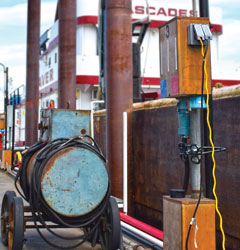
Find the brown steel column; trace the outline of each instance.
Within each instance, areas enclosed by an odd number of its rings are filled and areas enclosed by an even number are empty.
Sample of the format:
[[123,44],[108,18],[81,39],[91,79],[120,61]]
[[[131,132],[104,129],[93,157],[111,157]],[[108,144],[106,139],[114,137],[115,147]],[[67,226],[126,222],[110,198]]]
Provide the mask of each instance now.
[[38,139],[38,113],[39,91],[39,63],[40,41],[40,12],[41,0],[28,0],[28,11],[27,34],[27,66],[26,89],[26,127],[25,138],[26,146],[30,146],[35,143]]
[[58,97],[58,108],[70,109],[74,110],[76,107],[76,85],[76,27],[77,23],[76,22],[76,0],[62,0],[58,2],[59,26],[59,58],[58,89],[59,90]]
[[[132,37],[131,0],[106,0],[106,70],[107,118],[107,155],[108,165],[111,173],[112,187],[112,195],[122,198],[123,194],[123,184],[122,180],[123,174],[123,129],[123,111],[132,111]],[[127,130],[131,130],[130,126]]]

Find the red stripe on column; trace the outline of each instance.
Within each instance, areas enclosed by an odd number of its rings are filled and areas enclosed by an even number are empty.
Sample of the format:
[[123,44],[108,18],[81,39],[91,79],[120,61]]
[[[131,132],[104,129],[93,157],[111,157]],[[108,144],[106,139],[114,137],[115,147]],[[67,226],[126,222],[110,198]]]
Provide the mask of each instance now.
[[98,84],[99,82],[99,77],[97,76],[81,75],[77,75],[76,78],[76,83],[79,84]]
[[223,33],[223,29],[222,25],[216,24],[211,24],[210,27],[212,32],[219,33],[223,34],[221,33]]
[[[77,76],[76,77],[76,83],[79,84],[97,84],[99,83],[99,79],[98,76],[84,75],[79,75]],[[212,82],[213,86],[217,85],[215,84],[222,86],[231,86],[240,84],[240,80],[229,80],[213,79]],[[142,79],[142,85],[149,85],[160,86],[160,78],[150,77],[146,77]]]
[[153,85],[160,86],[160,78],[156,77],[157,78],[153,77],[145,77],[143,78],[142,79],[142,85]]
[[98,22],[98,17],[96,16],[80,16],[82,17],[78,17],[77,20],[77,24],[97,24]]
[[212,81],[212,85],[215,86],[217,85],[217,87],[226,86],[231,86],[240,84],[240,80],[223,80],[213,79]]
[[[77,24],[98,24],[98,17],[96,16],[81,16],[77,18]],[[151,28],[157,28],[167,22],[168,21],[155,20],[151,20],[151,24],[148,26]],[[216,24],[211,24],[211,31],[217,33],[221,33],[222,35],[223,29],[222,25]],[[133,22],[139,20],[137,19],[132,19]]]

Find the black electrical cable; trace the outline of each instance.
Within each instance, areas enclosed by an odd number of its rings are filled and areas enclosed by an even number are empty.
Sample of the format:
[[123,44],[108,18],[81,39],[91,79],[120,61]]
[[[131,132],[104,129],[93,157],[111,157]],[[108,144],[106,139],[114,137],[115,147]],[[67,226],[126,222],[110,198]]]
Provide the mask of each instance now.
[[[202,128],[203,114],[203,95],[204,81],[205,75],[204,66],[208,49],[209,45],[209,41],[207,39],[206,42],[206,48],[204,52],[203,60],[202,65],[202,78],[201,95],[201,101],[200,124],[201,130],[202,132]],[[192,217],[192,219],[193,221],[194,220],[200,204],[201,199],[202,187],[202,149],[200,155],[201,159],[200,166],[200,191],[198,201]],[[191,222],[191,223],[190,223],[186,239],[186,247],[185,245],[186,250],[188,250],[188,243],[191,230],[192,225],[192,220]],[[203,145],[203,134],[201,131],[201,149]]]
[[[97,229],[100,223],[100,219],[104,212],[108,203],[111,188],[110,181],[110,175],[107,167],[106,169],[108,176],[108,189],[101,203],[92,211],[85,215],[73,218],[71,218],[58,214],[49,207],[43,198],[41,192],[41,178],[46,163],[59,151],[71,147],[77,147],[87,149],[94,153],[106,164],[106,161],[102,152],[95,141],[89,136],[81,136],[83,137],[65,138],[60,138],[49,143],[43,147],[43,143],[38,143],[32,146],[28,151],[25,156],[23,167],[22,171],[17,176],[15,183],[19,180],[24,195],[23,196],[29,203],[32,210],[33,221],[40,236],[51,246],[61,249],[72,249],[77,247],[84,243]],[[51,221],[60,226],[74,228],[82,228],[86,227],[91,228],[81,236],[71,237],[65,237],[56,233],[47,225],[46,221]],[[59,238],[66,240],[82,240],[74,245],[65,247],[56,245],[48,240],[41,232],[37,222],[40,222],[50,233]],[[26,172],[27,174],[27,166],[33,154],[39,150],[35,158],[34,167],[30,170],[32,171],[30,183],[28,186]]]
[[[78,246],[87,240],[88,236],[92,233],[99,224],[99,220],[101,216],[105,210],[110,194],[110,181],[108,187],[108,191],[105,197],[99,206],[95,210],[88,214],[78,218],[70,219],[57,214],[52,209],[48,207],[41,195],[41,181],[42,172],[47,161],[55,154],[59,151],[65,148],[74,146],[88,149],[98,155],[105,163],[105,159],[94,140],[89,137],[77,137],[69,140],[67,139],[64,141],[59,142],[58,140],[54,141],[50,144],[49,144],[37,155],[34,170],[32,176],[31,187],[30,189],[31,193],[29,202],[33,210],[35,226],[36,226],[38,230],[37,221],[39,221],[45,226],[48,231],[52,233],[57,237],[66,239],[66,237],[63,237],[55,233],[48,227],[43,218],[42,213],[48,217],[52,221],[60,225],[68,227],[77,228],[81,228],[89,225],[95,222],[95,226],[87,233],[82,236],[78,237],[74,237],[68,238],[70,240],[78,238],[83,240],[76,245],[68,247],[59,247],[52,243],[50,245],[63,249],[69,249],[74,248]],[[45,240],[47,239],[40,233],[41,237]],[[86,139],[91,141],[91,143],[87,142]],[[47,240],[48,244],[50,242]],[[40,230],[37,231],[40,232]]]
[[184,161],[185,168],[184,177],[183,188],[185,196],[186,195],[189,183],[190,171],[189,157],[187,156],[185,160]]
[[[24,151],[23,152],[22,164],[21,165],[16,175],[14,184],[15,184],[16,189],[21,196],[27,201],[29,200],[29,189],[27,183],[27,167],[30,160],[33,155],[38,151],[43,148],[46,144],[45,142],[37,142],[34,144],[29,148]],[[18,180],[22,190],[21,192],[18,186]]]

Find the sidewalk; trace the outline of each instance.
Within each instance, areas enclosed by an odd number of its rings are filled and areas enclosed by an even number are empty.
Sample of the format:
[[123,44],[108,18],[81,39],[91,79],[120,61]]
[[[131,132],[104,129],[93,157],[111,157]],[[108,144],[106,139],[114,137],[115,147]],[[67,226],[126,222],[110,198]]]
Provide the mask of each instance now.
[[[25,241],[24,245],[23,250],[46,250],[57,249],[49,245],[44,241],[42,239],[39,235],[35,229],[28,229],[24,234],[25,238]],[[16,192],[17,196],[19,196],[14,186],[14,178],[5,172],[1,170],[0,171],[0,204],[2,204],[2,199],[4,195],[4,193],[8,190],[13,190]],[[72,245],[75,243],[72,241],[66,241],[58,239],[57,239],[44,230],[43,231],[45,234],[49,236],[48,239],[55,244],[57,244],[63,247],[64,246]],[[79,235],[79,230],[77,229],[57,229],[57,232],[62,234],[62,235],[70,237],[71,236],[75,236]],[[84,243],[86,244],[74,249],[83,250],[90,250],[92,249],[89,243]],[[0,250],[5,250],[9,249],[7,248],[2,244],[1,239],[1,234],[0,236]],[[98,246],[93,249],[95,250],[99,250],[102,249]]]

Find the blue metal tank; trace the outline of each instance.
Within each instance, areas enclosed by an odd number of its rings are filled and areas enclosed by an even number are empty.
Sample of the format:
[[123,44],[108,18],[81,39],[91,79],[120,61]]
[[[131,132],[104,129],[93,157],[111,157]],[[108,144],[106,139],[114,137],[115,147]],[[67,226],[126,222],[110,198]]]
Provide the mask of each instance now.
[[108,174],[105,166],[105,162],[94,153],[87,149],[76,147],[69,147],[71,148],[66,148],[59,151],[55,154],[46,162],[41,179],[41,190],[43,198],[50,208],[59,214],[69,217],[76,217],[88,214],[96,208],[102,201],[107,193],[108,185]]

